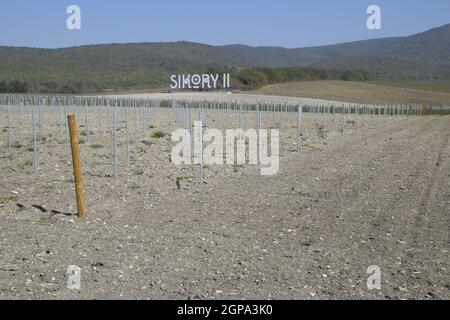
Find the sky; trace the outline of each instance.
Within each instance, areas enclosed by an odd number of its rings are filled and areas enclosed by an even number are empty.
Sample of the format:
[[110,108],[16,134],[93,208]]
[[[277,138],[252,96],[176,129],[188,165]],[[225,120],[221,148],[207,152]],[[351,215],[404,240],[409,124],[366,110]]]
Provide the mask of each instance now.
[[[205,0],[113,0],[44,0],[34,1],[16,0],[12,1],[2,0],[0,4],[0,45],[53,48],[102,43],[151,42],[191,41],[214,45],[235,44],[245,44],[255,46],[305,47],[384,37],[412,35],[450,22],[450,0],[271,0],[229,0],[225,1]],[[66,12],[68,5],[78,5],[81,10],[81,30],[67,30],[66,21],[69,16]],[[378,5],[381,9],[381,30],[369,30],[366,25],[368,5]]]

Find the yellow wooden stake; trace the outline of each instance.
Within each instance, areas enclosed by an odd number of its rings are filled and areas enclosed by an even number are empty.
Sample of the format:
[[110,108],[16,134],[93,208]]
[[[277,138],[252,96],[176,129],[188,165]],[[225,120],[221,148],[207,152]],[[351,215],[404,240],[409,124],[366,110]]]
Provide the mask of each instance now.
[[80,154],[75,115],[73,114],[68,115],[68,120],[70,136],[72,156],[72,159],[74,171],[75,184],[78,215],[80,218],[84,218],[86,214],[84,204],[84,195],[82,179],[80,164]]

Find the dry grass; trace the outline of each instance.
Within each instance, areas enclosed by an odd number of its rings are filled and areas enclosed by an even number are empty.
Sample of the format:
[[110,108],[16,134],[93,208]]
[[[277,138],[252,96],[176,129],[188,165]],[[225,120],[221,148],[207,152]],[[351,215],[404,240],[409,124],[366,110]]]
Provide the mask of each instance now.
[[[254,91],[254,93],[273,95],[277,95],[332,100],[359,103],[418,103],[434,105],[450,104],[450,93],[396,87],[392,86],[377,84],[370,82],[329,81],[304,81],[300,82],[293,82],[270,85]],[[430,82],[427,87],[430,88]],[[396,85],[400,85],[399,81]]]
[[391,87],[404,88],[429,91],[437,92],[450,93],[450,79],[445,80],[394,80],[372,81],[368,83],[374,84],[383,85]]

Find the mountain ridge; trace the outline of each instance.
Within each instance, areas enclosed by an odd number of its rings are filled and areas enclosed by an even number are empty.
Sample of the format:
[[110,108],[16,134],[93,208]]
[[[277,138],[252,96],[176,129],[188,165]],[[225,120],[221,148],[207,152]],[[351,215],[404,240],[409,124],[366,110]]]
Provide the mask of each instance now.
[[[25,47],[0,46],[0,82],[23,81],[40,91],[39,86],[53,90],[65,85],[85,86],[93,89],[158,87],[167,84],[170,74],[192,72],[199,73],[218,70],[236,73],[243,69],[251,69],[272,68],[291,68],[302,67],[316,69],[313,73],[340,71],[358,72],[362,70],[371,74],[374,79],[417,79],[450,78],[450,23],[410,36],[361,40],[339,44],[312,47],[287,49],[282,47],[270,46],[255,47],[244,45],[236,45],[217,46],[186,41],[168,42],[141,42],[86,45],[52,49]],[[253,72],[252,77],[257,78],[261,76]],[[277,77],[283,80],[290,77]]]
[[[355,41],[345,43],[311,47],[286,49],[281,47],[254,47],[242,45],[234,45],[222,46],[227,50],[237,53],[245,57],[253,56],[259,64],[271,67],[281,67],[302,66],[328,69],[333,68],[365,69],[392,77],[417,77],[416,70],[409,72],[399,70],[398,63],[400,62],[404,69],[417,67],[425,78],[433,76],[450,77],[450,24],[446,24],[411,36],[381,38]],[[273,59],[274,53],[278,60]],[[426,70],[431,65],[431,70]]]

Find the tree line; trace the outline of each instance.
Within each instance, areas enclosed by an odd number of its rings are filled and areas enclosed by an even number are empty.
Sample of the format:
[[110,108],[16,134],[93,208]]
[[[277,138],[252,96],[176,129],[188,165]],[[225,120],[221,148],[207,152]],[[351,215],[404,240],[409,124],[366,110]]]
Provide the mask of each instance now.
[[258,88],[266,85],[279,83],[296,81],[327,80],[361,81],[371,80],[373,77],[372,73],[364,70],[346,70],[342,71],[338,70],[325,70],[302,67],[290,67],[286,68],[260,68],[244,69],[240,71],[235,75],[239,88],[245,90]]
[[[54,79],[42,80],[45,76],[41,74],[39,78],[29,79],[0,80],[0,93],[33,93],[66,94],[100,93],[106,90],[124,90],[135,89],[168,87],[169,81],[169,72],[162,72],[159,70],[141,70],[135,73],[110,72],[108,76],[93,74],[90,78],[82,77],[73,77],[69,80],[62,77],[54,77]],[[324,70],[305,67],[270,68],[246,68],[242,69],[225,67],[219,67],[213,66],[200,71],[207,73],[231,73],[231,85],[233,89],[248,90],[256,89],[266,85],[294,81],[317,80],[334,80],[357,81],[364,81],[373,79],[373,73],[362,70]],[[52,78],[52,74],[48,74],[48,78]]]

